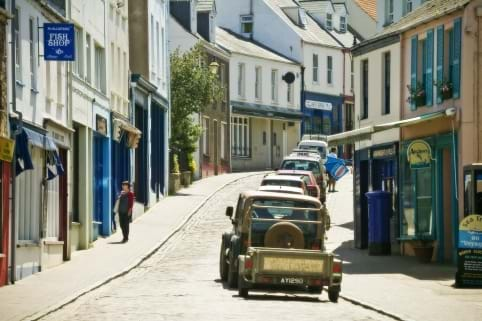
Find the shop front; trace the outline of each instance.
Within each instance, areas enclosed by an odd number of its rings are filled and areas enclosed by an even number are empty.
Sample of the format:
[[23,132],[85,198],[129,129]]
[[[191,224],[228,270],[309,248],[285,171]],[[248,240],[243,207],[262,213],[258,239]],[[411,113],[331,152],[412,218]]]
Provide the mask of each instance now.
[[303,113],[302,134],[316,134],[329,135],[338,133],[343,130],[343,119],[342,115],[343,97],[320,94],[305,91],[302,111]]
[[399,156],[400,170],[400,238],[402,242],[401,252],[405,255],[428,256],[428,260],[434,260],[438,262],[455,262],[457,245],[458,231],[457,163],[456,133],[446,133],[406,140],[401,143]]

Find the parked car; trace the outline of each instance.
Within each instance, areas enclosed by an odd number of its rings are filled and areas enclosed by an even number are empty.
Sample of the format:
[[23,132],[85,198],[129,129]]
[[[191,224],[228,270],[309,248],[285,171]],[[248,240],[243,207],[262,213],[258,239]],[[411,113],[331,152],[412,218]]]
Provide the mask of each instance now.
[[226,281],[231,288],[238,287],[238,294],[243,297],[247,297],[250,291],[262,290],[271,291],[307,292],[321,294],[323,287],[327,287],[329,299],[333,302],[337,302],[341,288],[342,274],[342,262],[336,258],[334,254],[325,250],[325,232],[329,227],[330,219],[325,207],[313,197],[301,195],[255,191],[240,193],[235,213],[232,206],[227,207],[226,214],[231,220],[233,224],[232,230],[222,235],[220,254],[220,273],[221,279]]
[[269,192],[283,193],[294,194],[303,195],[307,195],[307,191],[302,188],[289,186],[275,185],[264,185],[266,186],[261,186],[257,189],[260,191]]
[[328,144],[326,140],[326,136],[320,135],[303,135],[302,139],[298,144],[298,149],[312,150],[316,150],[319,154],[322,159],[322,162],[325,163],[327,159],[327,156]]
[[301,176],[295,177],[297,176],[284,176],[273,174],[269,174],[264,177],[261,183],[261,186],[273,185],[274,186],[280,186],[293,187],[298,188],[302,190],[302,194],[304,194],[308,195],[308,190],[305,182]]
[[320,189],[320,200],[324,203],[326,199],[326,191],[327,179],[324,165],[321,162],[321,157],[312,155],[308,156],[304,155],[302,156],[294,154],[284,158],[279,169],[284,170],[299,170],[308,171],[312,172]]
[[290,176],[301,177],[304,181],[308,191],[308,195],[309,195],[318,199],[323,202],[325,201],[322,198],[320,187],[319,187],[315,177],[311,171],[293,170],[278,170],[275,174],[282,176]]

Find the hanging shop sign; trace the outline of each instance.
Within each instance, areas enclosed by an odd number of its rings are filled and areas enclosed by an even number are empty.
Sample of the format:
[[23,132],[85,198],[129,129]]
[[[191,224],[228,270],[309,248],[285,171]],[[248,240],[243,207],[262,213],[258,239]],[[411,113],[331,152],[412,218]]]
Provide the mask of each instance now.
[[15,141],[11,139],[4,137],[0,137],[0,160],[10,162],[13,160],[13,156],[15,147]]
[[310,100],[306,100],[305,103],[306,108],[313,109],[321,110],[326,111],[332,111],[332,104],[327,102],[323,102]]
[[410,169],[420,169],[427,168],[431,166],[432,157],[432,153],[430,145],[426,141],[422,140],[416,140],[411,142],[407,149],[407,159],[410,164]]
[[73,24],[59,23],[46,23],[43,25],[44,37],[44,59],[50,61],[75,61],[75,45],[74,26]]
[[473,287],[482,288],[482,215],[473,214],[468,216],[463,219],[459,226],[458,255],[458,269],[456,273],[456,287]]
[[376,159],[380,158],[384,158],[391,157],[396,155],[396,150],[395,146],[392,146],[392,147],[384,149],[377,149],[372,151],[372,158]]
[[105,136],[107,136],[107,119],[97,114],[96,117],[96,131],[101,134]]

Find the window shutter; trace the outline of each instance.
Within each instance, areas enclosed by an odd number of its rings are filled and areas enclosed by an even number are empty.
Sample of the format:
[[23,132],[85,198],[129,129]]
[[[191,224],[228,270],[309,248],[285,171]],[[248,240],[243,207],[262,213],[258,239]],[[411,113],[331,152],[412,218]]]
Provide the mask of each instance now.
[[[444,64],[444,25],[441,25],[437,27],[437,71],[436,76],[437,82],[445,81],[444,80],[444,72],[443,68]],[[442,103],[442,98],[437,89],[437,102],[438,104]]]
[[426,78],[425,82],[426,104],[428,107],[433,105],[433,79],[434,47],[434,33],[433,29],[427,31],[426,50],[426,55],[425,59],[426,63]]
[[453,98],[460,98],[460,77],[461,49],[461,31],[462,19],[458,17],[454,22],[454,33],[453,56]]
[[[413,36],[411,40],[411,83],[410,85],[413,90],[417,85],[417,69],[418,61],[417,63],[418,45],[418,36]],[[416,109],[416,105],[414,100],[412,100],[411,103],[411,110],[415,110]]]

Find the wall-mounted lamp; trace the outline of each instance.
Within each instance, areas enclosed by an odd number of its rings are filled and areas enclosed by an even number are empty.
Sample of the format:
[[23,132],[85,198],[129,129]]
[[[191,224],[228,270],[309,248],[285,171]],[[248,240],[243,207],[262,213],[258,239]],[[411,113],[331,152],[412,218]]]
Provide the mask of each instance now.
[[217,74],[219,68],[219,64],[215,61],[214,61],[210,63],[209,68],[210,72],[215,75],[216,74]]

